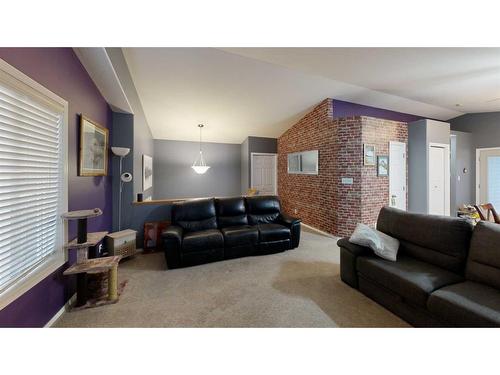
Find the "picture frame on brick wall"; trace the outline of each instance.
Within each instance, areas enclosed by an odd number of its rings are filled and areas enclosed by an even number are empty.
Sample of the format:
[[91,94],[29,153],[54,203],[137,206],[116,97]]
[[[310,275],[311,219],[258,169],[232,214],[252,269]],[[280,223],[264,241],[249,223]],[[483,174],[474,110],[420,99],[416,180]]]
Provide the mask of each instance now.
[[371,144],[364,144],[363,147],[363,154],[364,166],[375,166],[376,164],[376,160],[375,145]]
[[385,177],[389,175],[389,157],[386,155],[382,156],[377,156],[377,176],[381,177]]

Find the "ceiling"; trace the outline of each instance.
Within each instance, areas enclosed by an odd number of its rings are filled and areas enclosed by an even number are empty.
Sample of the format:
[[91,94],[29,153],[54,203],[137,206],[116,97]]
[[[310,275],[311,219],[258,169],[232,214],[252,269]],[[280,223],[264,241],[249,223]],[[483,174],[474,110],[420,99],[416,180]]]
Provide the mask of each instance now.
[[154,138],[193,141],[199,139],[197,123],[205,123],[203,141],[233,143],[240,143],[248,136],[277,137],[315,105],[327,97],[443,120],[447,120],[465,113],[496,111],[500,110],[500,48],[234,48],[123,48],[124,55]]

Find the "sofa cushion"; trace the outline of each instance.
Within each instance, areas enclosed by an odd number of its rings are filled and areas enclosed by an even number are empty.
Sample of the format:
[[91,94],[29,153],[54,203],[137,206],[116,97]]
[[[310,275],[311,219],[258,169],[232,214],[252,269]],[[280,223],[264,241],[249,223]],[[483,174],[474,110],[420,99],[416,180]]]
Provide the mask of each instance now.
[[278,224],[259,224],[258,226],[260,242],[268,242],[286,240],[290,239],[290,229],[282,225]]
[[454,272],[463,274],[473,228],[471,223],[461,218],[411,213],[393,208],[383,207],[378,215],[377,229],[400,240],[399,253],[404,253],[420,260]]
[[500,289],[500,225],[493,223],[482,221],[475,226],[472,238],[466,268],[466,279],[486,284],[495,288]]
[[428,296],[435,290],[444,286],[463,281],[463,277],[433,265],[405,255],[400,255],[397,261],[393,262],[370,256],[361,256],[357,258],[357,268],[358,272],[367,278],[398,294],[415,305],[425,307],[427,302]]
[[239,226],[224,228],[221,229],[222,234],[223,234],[226,247],[232,247],[248,245],[254,245],[258,244],[259,240],[259,233],[257,227],[253,226]]
[[446,321],[456,326],[463,327],[500,327],[500,291],[482,284],[470,281],[464,282],[444,287],[432,293],[428,301],[428,308],[432,313]]
[[183,252],[198,252],[205,251],[211,249],[224,248],[224,241],[223,234],[219,230],[215,229],[210,229],[208,230],[198,231],[194,232],[190,232],[184,235],[182,244],[182,248]]
[[220,198],[216,199],[216,208],[219,228],[234,226],[238,226],[247,225],[248,222],[245,205],[245,201],[243,197],[236,197],[232,198]]
[[272,223],[278,220],[280,216],[280,204],[278,198],[275,196],[256,196],[252,197],[246,197],[247,209],[249,224],[252,225]]
[[200,199],[187,201],[175,204],[172,210],[172,218],[173,224],[179,225],[181,227],[187,232],[193,232],[217,228],[217,222],[214,198],[208,199]]

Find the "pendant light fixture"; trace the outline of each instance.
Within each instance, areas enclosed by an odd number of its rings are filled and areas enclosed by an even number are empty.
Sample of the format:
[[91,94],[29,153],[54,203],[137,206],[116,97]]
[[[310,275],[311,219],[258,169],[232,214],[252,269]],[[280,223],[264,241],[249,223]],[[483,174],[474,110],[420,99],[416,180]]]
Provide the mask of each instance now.
[[199,151],[199,155],[191,167],[195,172],[199,174],[205,174],[210,167],[211,166],[207,166],[203,157],[202,150],[202,129],[204,126],[203,124],[199,124],[198,126],[200,130],[200,140],[199,144],[200,148]]

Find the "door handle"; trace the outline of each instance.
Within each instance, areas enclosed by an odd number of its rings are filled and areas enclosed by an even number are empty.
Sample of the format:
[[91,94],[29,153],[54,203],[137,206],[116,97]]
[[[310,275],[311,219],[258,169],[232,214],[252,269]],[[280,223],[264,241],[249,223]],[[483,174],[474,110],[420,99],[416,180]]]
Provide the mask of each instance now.
[[391,206],[396,206],[396,201],[397,195],[393,194],[392,196],[391,194]]

